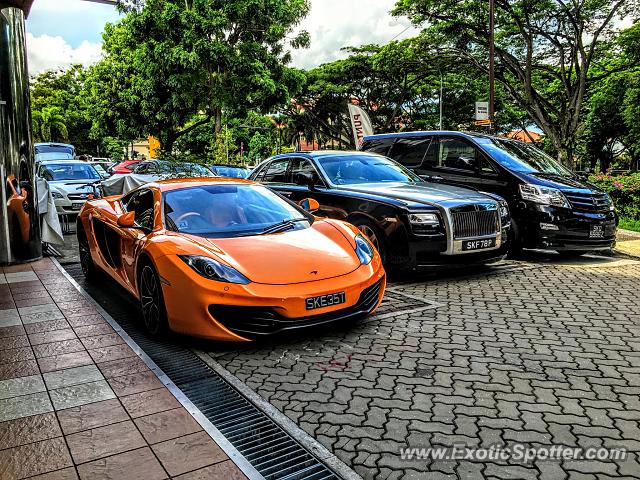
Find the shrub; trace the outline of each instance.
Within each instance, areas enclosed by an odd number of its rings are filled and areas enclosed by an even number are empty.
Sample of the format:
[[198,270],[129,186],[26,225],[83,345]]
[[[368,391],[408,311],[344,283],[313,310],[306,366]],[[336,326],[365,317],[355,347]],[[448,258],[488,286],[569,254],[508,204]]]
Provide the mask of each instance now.
[[609,174],[600,174],[594,175],[589,178],[590,182],[610,195],[620,216],[632,220],[640,220],[640,171],[626,175],[620,176],[613,176]]

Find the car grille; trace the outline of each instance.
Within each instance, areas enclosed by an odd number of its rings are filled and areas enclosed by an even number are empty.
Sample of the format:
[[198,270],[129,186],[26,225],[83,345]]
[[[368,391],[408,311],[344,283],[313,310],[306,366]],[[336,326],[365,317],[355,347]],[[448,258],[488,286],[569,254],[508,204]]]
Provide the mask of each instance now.
[[485,210],[481,211],[452,212],[453,228],[453,235],[455,239],[480,237],[498,235],[500,228],[500,222],[498,210]]
[[606,212],[610,211],[611,203],[609,196],[606,194],[581,193],[575,192],[563,192],[567,199],[575,210],[590,212]]
[[314,326],[336,321],[360,317],[372,311],[376,307],[384,278],[362,292],[357,303],[351,307],[323,314],[315,315],[305,318],[288,318],[281,315],[272,307],[250,307],[219,305],[209,305],[209,311],[213,317],[231,331],[243,337],[253,339],[291,329]]
[[88,195],[87,193],[84,193],[80,194],[68,194],[67,196],[69,200],[86,200],[88,199]]

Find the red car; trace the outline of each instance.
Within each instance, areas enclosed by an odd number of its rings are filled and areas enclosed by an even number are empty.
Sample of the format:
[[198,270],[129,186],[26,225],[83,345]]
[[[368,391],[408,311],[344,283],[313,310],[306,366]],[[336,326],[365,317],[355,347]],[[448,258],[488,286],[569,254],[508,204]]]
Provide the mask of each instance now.
[[142,162],[142,160],[126,160],[117,164],[112,168],[110,173],[115,174],[130,174],[135,168],[138,164]]

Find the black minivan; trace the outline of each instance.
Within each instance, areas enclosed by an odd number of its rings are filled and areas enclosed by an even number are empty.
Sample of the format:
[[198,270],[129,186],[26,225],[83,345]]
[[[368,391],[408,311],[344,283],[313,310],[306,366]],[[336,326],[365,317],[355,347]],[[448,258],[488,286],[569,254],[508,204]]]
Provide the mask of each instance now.
[[390,157],[409,168],[426,180],[462,186],[498,194],[508,201],[512,218],[512,251],[516,252],[522,248],[538,248],[551,249],[566,255],[576,255],[594,250],[608,250],[614,245],[618,220],[609,196],[592,185],[580,179],[577,175],[543,152],[530,144],[506,138],[481,134],[450,131],[428,131],[373,135],[365,137],[362,149]]

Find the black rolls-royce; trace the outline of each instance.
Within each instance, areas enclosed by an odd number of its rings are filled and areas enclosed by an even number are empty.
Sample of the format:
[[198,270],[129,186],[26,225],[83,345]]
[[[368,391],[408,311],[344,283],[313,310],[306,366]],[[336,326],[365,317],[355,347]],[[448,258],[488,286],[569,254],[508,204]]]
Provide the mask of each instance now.
[[262,182],[294,202],[309,198],[317,200],[321,206],[314,214],[348,221],[359,228],[379,250],[386,267],[392,270],[416,270],[440,265],[478,263],[486,263],[503,258],[507,252],[507,243],[510,220],[507,204],[501,197],[469,189],[427,182],[391,159],[373,153],[336,151],[318,151],[277,155],[263,162],[250,175],[251,180]]

